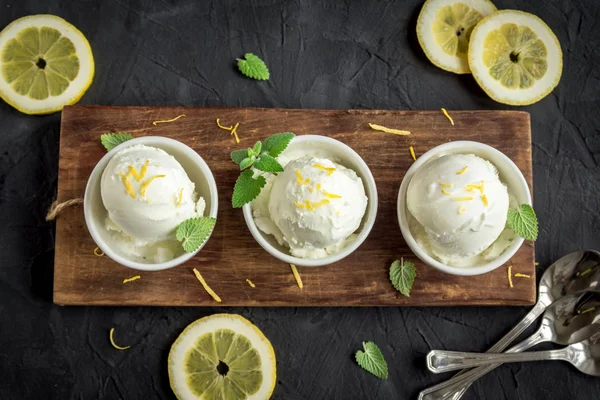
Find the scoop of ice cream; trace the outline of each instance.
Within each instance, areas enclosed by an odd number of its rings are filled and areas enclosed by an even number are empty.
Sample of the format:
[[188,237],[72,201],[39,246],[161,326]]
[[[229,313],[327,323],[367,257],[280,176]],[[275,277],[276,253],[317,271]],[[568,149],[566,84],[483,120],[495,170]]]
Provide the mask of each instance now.
[[197,210],[195,187],[178,161],[162,149],[141,145],[135,145],[124,149],[113,156],[103,173],[101,181],[101,194],[104,205],[108,212],[107,229],[120,231],[131,238],[131,246],[143,246],[174,238],[175,229],[182,221],[195,216],[204,210]]
[[474,155],[451,154],[429,161],[416,171],[409,184],[407,191],[407,206],[410,213],[424,229],[428,238],[430,250],[436,258],[448,265],[459,264],[466,258],[470,258],[484,251],[498,238],[505,228],[509,201],[507,187],[500,181],[497,169],[488,161]]
[[362,181],[355,172],[328,159],[306,156],[287,163],[283,171],[274,180],[270,193],[268,208],[271,219],[282,233],[285,240],[293,250],[310,248],[321,249],[331,246],[345,239],[358,229],[366,209],[367,201]]

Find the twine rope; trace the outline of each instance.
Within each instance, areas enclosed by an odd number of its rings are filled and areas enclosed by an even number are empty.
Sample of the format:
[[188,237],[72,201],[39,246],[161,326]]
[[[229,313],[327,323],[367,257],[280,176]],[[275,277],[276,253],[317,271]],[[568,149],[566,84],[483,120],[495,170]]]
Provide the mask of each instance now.
[[50,207],[46,216],[46,221],[50,221],[54,220],[61,211],[66,208],[74,205],[78,205],[83,203],[83,198],[75,198],[59,203],[58,204],[58,200],[55,200]]

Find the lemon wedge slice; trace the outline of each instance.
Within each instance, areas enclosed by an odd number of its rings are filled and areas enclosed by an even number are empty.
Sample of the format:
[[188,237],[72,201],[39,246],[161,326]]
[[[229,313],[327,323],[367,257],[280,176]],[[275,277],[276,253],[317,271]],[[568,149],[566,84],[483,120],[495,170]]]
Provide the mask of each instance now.
[[262,400],[270,398],[276,382],[276,372],[275,355],[271,344],[259,329],[246,319],[236,314],[218,314],[196,320],[186,328],[171,347],[168,360],[168,369],[171,388],[179,400],[217,399],[228,400],[246,399],[253,400]]
[[63,19],[52,15],[32,15],[15,20],[0,32],[0,97],[21,112],[28,114],[47,114],[62,110],[64,106],[76,103],[83,95],[92,82],[94,74],[94,61],[90,45],[84,35],[75,27]]
[[469,65],[477,82],[491,98],[500,103],[512,105],[528,105],[538,101],[547,95],[558,85],[562,72],[562,53],[558,39],[547,25],[535,15],[515,10],[504,10],[495,12],[481,21],[472,32],[468,55]]
[[470,73],[467,56],[469,40],[473,27],[486,16],[497,10],[489,0],[426,0],[417,20],[417,34],[419,42],[429,60],[435,65],[445,70],[459,74],[465,74]]

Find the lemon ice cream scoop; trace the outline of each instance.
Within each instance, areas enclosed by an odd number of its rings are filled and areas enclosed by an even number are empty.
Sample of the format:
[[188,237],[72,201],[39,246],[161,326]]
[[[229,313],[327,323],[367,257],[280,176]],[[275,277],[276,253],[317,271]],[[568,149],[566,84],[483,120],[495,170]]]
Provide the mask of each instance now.
[[418,224],[416,237],[422,246],[436,258],[447,265],[458,266],[468,266],[476,261],[475,257],[489,248],[500,236],[505,229],[507,214],[509,206],[509,196],[507,188],[500,180],[497,169],[490,162],[471,154],[452,154],[442,156],[427,163],[417,170],[410,182],[407,191],[407,208]]
[[366,209],[367,199],[362,181],[355,172],[328,159],[306,156],[287,163],[283,171],[274,179],[270,193],[268,207],[270,218],[281,232],[284,240],[289,246],[293,255],[305,258],[318,258],[326,256],[329,252],[323,249],[340,244],[358,229]]
[[151,256],[143,249],[151,247],[153,253],[160,253],[160,258],[173,258],[173,250],[172,246],[167,250],[152,245],[166,241],[175,241],[175,229],[183,220],[204,214],[204,203],[202,198],[198,201],[195,186],[179,162],[172,156],[160,149],[143,145],[135,145],[124,149],[113,156],[103,173],[101,181],[101,194],[103,203],[108,212],[106,229],[122,233],[125,239],[124,252],[143,257]]

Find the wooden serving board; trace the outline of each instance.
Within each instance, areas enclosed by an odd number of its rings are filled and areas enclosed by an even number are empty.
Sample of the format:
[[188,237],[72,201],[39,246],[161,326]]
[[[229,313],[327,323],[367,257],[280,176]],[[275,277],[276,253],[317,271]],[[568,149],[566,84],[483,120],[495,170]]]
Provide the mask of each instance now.
[[[222,300],[222,306],[439,306],[462,305],[531,305],[536,297],[533,243],[527,242],[510,261],[513,271],[531,275],[531,279],[514,279],[514,288],[509,289],[506,266],[481,276],[459,277],[445,274],[423,264],[412,254],[402,238],[396,216],[396,197],[402,178],[412,162],[408,146],[413,145],[417,156],[437,145],[454,140],[471,140],[486,143],[502,151],[518,165],[531,187],[532,171],[530,122],[528,113],[509,111],[450,111],[455,126],[439,111],[323,110],[235,108],[129,107],[73,106],[65,108],[62,115],[58,191],[58,202],[83,196],[87,180],[95,165],[106,152],[98,140],[101,133],[121,131],[130,132],[135,136],[156,135],[176,139],[195,149],[209,165],[217,182],[220,201],[217,226],[208,243],[198,255],[186,264],[165,271],[149,272],[136,271],[120,266],[108,258],[94,255],[95,244],[87,231],[81,206],[68,208],[57,217],[54,287],[54,302],[63,305],[107,305],[212,306],[219,305],[204,290],[193,274],[192,268],[197,268]],[[255,241],[246,227],[241,210],[231,208],[232,189],[239,172],[228,156],[232,150],[250,146],[274,133],[285,131],[331,136],[347,144],[357,151],[369,166],[376,180],[379,197],[379,210],[375,225],[369,237],[359,249],[342,261],[326,267],[298,268],[305,286],[302,290],[297,286],[289,266],[266,253]],[[417,268],[417,276],[410,297],[401,296],[390,284],[388,273],[391,262],[401,257],[414,261]],[[368,122],[411,131],[412,135],[406,137],[370,130]],[[217,128],[215,118],[228,125],[240,123],[238,130],[241,142],[238,146],[228,132]],[[187,115],[171,123],[153,125],[152,121],[169,119],[181,114]],[[141,279],[125,284],[122,279],[140,274]],[[247,277],[257,286],[252,289],[246,282]]]

